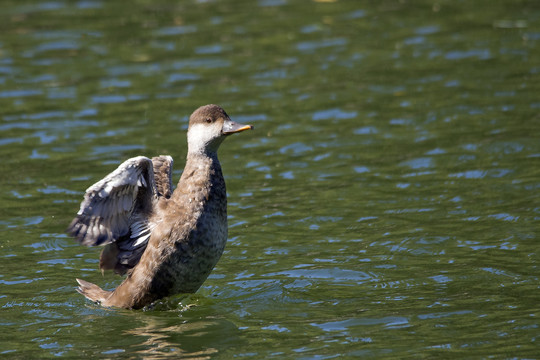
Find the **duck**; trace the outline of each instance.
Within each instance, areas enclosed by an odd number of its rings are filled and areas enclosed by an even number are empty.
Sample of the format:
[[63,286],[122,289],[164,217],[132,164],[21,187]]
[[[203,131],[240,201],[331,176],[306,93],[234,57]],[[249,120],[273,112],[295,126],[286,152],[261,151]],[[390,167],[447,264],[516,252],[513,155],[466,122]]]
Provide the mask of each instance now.
[[85,280],[76,279],[79,285],[77,291],[88,299],[103,306],[131,309],[141,309],[159,300],[176,294],[195,293],[205,281],[223,254],[228,235],[226,186],[217,152],[222,142],[230,135],[252,129],[253,125],[245,125],[232,121],[221,106],[210,104],[198,108],[190,115],[187,136],[188,151],[184,169],[175,190],[172,185],[173,158],[167,154],[151,158],[139,156],[128,159],[115,170],[86,190],[77,215],[68,227],[67,233],[84,246],[103,246],[99,261],[99,267],[102,272],[109,270],[126,277],[116,289],[109,291]]

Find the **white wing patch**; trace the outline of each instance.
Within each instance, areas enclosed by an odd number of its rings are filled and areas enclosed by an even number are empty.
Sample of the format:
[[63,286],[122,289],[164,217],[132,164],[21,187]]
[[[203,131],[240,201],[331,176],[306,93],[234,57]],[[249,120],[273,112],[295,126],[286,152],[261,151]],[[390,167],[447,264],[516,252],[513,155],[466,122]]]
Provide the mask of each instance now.
[[145,243],[149,238],[154,227],[155,226],[142,220],[132,223],[131,228],[131,233],[130,237],[133,241],[130,247],[133,248],[137,247]]

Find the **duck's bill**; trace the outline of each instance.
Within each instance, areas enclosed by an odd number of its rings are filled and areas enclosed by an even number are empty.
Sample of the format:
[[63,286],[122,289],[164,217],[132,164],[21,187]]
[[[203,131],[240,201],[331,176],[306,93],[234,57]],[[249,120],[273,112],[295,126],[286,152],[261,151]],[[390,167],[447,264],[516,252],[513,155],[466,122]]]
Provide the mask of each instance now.
[[246,130],[250,130],[254,128],[252,125],[247,125],[234,122],[229,120],[224,123],[223,128],[222,130],[223,134],[228,135],[235,133],[241,132]]

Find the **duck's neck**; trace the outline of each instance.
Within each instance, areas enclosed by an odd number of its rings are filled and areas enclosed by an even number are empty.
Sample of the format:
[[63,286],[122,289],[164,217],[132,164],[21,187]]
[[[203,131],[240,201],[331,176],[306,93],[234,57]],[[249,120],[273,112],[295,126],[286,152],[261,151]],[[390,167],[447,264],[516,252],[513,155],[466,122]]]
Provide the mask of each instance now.
[[175,191],[176,196],[187,195],[192,199],[204,202],[210,198],[217,198],[221,199],[226,197],[225,182],[223,178],[221,166],[217,156],[217,152],[201,153],[188,153],[185,169],[178,183],[177,189],[180,189],[180,192]]

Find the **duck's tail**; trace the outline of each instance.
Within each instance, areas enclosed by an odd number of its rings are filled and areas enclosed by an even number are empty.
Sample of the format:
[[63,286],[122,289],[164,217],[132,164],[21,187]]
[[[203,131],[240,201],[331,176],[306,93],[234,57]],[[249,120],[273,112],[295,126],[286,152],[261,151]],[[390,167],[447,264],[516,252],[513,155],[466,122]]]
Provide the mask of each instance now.
[[111,291],[106,291],[102,289],[98,286],[92,283],[80,279],[76,279],[79,285],[77,289],[78,292],[83,295],[88,299],[95,302],[102,304],[109,298],[112,293]]

